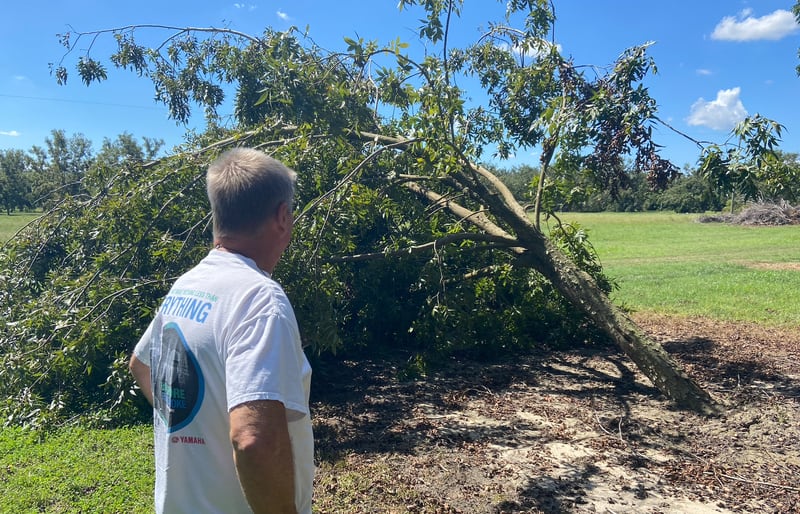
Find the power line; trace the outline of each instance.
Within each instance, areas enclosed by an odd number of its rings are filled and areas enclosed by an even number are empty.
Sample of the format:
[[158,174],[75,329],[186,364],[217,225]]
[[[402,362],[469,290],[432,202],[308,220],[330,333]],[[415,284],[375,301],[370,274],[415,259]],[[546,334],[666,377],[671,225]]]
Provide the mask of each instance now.
[[42,101],[47,101],[61,103],[71,103],[104,106],[130,108],[153,110],[162,110],[162,108],[155,106],[132,105],[107,102],[101,102],[85,100],[79,100],[59,98],[38,97],[34,96],[18,95],[0,93],[0,97],[20,99]]

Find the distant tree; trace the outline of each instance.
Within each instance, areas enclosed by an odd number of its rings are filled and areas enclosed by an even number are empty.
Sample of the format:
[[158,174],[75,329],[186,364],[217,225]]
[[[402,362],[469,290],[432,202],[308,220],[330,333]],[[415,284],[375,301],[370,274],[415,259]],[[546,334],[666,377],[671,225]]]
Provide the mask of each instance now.
[[698,213],[721,210],[724,205],[720,200],[720,196],[710,184],[697,173],[682,174],[677,180],[657,196],[657,208],[661,210],[672,210],[679,213]]
[[539,173],[538,168],[524,164],[508,170],[502,170],[490,169],[511,191],[515,197],[523,201],[532,201],[534,196],[536,179]]
[[[627,180],[625,184],[618,189],[615,195],[610,195],[610,201],[608,205],[604,210],[608,210],[616,212],[640,212],[651,209],[653,200],[655,193],[649,183],[647,177],[647,173],[636,170],[629,170],[627,174]],[[669,184],[671,185],[675,179],[671,178]]]
[[18,209],[31,208],[30,193],[30,159],[24,151],[11,149],[12,150],[0,150],[0,202],[8,214]]
[[146,137],[142,138],[141,142],[137,141],[130,133],[124,132],[114,139],[104,138],[100,148],[94,160],[94,164],[106,166],[112,166],[121,164],[127,161],[131,161],[142,163],[153,160],[158,156],[159,152],[164,144],[163,140]]
[[126,132],[119,135],[113,140],[108,138],[104,139],[99,150],[93,159],[82,180],[82,186],[89,194],[94,194],[106,187],[110,179],[118,173],[119,169],[125,166],[139,166],[156,158],[163,144],[163,140],[144,137],[140,143],[130,134]]
[[39,206],[47,207],[56,203],[67,196],[75,196],[83,193],[82,180],[93,162],[92,143],[83,134],[75,134],[68,137],[63,129],[52,130],[49,137],[45,138],[44,147],[35,146],[30,150],[33,182],[33,192]]

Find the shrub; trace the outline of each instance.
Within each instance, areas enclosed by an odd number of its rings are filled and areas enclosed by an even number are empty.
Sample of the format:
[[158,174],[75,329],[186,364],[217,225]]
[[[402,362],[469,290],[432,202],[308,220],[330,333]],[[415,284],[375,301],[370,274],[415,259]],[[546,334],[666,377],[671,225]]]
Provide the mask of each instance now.
[[719,195],[715,193],[706,181],[695,175],[679,177],[670,187],[659,195],[660,208],[664,210],[673,210],[679,213],[695,213],[720,210],[723,206],[720,201]]

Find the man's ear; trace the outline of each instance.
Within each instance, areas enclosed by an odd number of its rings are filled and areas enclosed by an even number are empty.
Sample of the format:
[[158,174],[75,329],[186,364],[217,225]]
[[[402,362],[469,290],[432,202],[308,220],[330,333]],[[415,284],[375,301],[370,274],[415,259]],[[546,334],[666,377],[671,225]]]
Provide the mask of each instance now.
[[292,213],[288,203],[286,202],[281,202],[278,207],[277,219],[281,228],[286,228],[291,229],[293,223]]

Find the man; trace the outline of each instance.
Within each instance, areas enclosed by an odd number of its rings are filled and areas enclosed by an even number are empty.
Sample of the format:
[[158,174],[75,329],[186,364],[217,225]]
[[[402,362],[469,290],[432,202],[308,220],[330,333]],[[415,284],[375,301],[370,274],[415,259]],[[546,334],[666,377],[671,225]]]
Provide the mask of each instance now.
[[270,276],[289,243],[293,227],[292,206],[296,173],[258,150],[239,148],[224,153],[207,169],[207,191],[213,215],[214,248],[200,263],[177,280],[160,306],[157,314],[135,348],[129,365],[135,379],[154,408],[156,472],[155,500],[157,513],[190,513],[289,512],[310,513],[313,476],[313,437],[308,403],[311,369],[303,352],[294,312],[282,288]]

